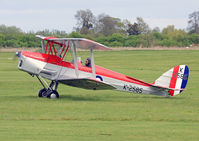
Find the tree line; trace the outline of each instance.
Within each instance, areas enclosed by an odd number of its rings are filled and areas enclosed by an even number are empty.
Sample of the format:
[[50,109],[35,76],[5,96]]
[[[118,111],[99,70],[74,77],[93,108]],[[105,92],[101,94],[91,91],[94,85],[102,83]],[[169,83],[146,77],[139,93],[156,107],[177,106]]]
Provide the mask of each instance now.
[[32,32],[27,32],[29,33],[24,32],[19,28],[15,26],[0,25],[0,47],[40,47],[40,41],[34,37],[38,34],[40,35],[60,37],[67,38],[67,37],[72,38],[87,38],[111,47],[140,47],[163,46],[170,47],[174,46],[178,47],[182,47],[194,45],[199,45],[199,11],[196,11],[190,14],[188,18],[188,26],[186,30],[182,29],[176,29],[173,25],[169,25],[161,30],[157,27],[151,29],[147,23],[140,17],[137,17],[135,22],[131,23],[128,19],[122,21],[122,20],[118,18],[112,17],[106,14],[101,14],[97,16],[94,15],[91,10],[87,9],[87,10],[78,10],[74,16],[76,18],[77,22],[76,26],[74,27],[74,31],[68,34],[64,31],[56,30],[49,31],[51,30],[46,29],[42,31]]

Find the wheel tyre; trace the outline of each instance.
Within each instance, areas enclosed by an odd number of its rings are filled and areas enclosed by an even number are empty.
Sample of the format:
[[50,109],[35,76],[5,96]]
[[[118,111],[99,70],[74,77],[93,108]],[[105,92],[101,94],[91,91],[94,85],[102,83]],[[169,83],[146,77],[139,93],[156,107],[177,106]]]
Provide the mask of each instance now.
[[44,88],[40,90],[38,94],[39,97],[47,97],[46,94],[47,90]]
[[59,98],[59,95],[57,91],[54,90],[49,93],[51,94],[48,94],[47,98],[54,99]]

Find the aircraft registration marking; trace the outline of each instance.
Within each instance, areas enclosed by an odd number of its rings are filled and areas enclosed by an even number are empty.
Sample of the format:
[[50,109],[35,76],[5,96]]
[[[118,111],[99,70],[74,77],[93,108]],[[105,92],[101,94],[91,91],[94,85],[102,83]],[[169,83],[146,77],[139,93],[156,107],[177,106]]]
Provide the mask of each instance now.
[[188,80],[188,75],[183,73],[185,72],[182,70],[185,68],[180,68],[179,72],[174,72],[173,78],[174,77],[175,78],[179,78],[183,80]]
[[142,93],[143,92],[143,88],[135,87],[137,86],[128,85],[124,85],[123,90],[135,93]]

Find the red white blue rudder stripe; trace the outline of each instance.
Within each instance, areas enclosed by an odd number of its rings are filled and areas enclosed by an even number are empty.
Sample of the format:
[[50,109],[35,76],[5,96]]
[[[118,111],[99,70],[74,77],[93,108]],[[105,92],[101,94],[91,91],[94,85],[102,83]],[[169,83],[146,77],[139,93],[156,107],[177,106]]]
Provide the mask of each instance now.
[[182,92],[185,88],[188,81],[189,72],[189,68],[185,65],[179,65],[181,66],[174,67],[174,69],[170,84],[170,87],[168,87],[175,90],[170,90],[169,92],[171,96],[177,95],[178,94]]
[[[186,86],[188,81],[189,74],[189,70],[188,66],[185,66],[184,74],[182,83],[181,88],[181,89],[185,89]],[[181,93],[183,90],[180,91],[180,92]]]
[[169,89],[169,94],[172,96],[176,95],[182,92],[185,88],[187,84],[189,74],[189,70],[188,66],[184,65],[181,65],[177,66],[171,69],[158,78],[153,84],[156,86],[167,88]]

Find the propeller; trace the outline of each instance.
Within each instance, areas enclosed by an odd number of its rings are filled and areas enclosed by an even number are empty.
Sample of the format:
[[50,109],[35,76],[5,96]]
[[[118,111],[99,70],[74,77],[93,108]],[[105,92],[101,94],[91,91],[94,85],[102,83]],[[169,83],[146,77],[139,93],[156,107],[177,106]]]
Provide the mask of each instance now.
[[13,55],[12,60],[14,61],[18,60],[16,59],[21,57],[21,51],[18,51]]
[[16,54],[16,55],[19,59],[21,56],[21,51],[17,51]]

